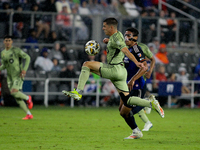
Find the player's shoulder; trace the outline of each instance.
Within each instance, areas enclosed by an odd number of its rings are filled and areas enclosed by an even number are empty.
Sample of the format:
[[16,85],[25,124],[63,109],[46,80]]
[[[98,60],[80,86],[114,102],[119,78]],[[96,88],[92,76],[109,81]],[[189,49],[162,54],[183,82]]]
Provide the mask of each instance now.
[[12,51],[15,53],[19,53],[23,52],[21,48],[17,47],[12,47]]
[[3,53],[7,50],[3,49],[2,48],[1,53]]
[[133,54],[138,53],[143,53],[143,52],[140,46],[136,45],[133,46],[129,48],[130,52],[131,50]]
[[5,49],[3,49],[0,54],[1,54],[2,57],[5,52]]
[[138,41],[138,46],[146,48],[147,48],[149,47],[145,44],[143,43],[139,43]]
[[14,47],[14,45],[11,49],[16,51],[20,51],[22,50],[18,47]]
[[122,38],[123,36],[123,34],[119,31],[118,31],[112,35],[112,37],[114,40],[118,40]]

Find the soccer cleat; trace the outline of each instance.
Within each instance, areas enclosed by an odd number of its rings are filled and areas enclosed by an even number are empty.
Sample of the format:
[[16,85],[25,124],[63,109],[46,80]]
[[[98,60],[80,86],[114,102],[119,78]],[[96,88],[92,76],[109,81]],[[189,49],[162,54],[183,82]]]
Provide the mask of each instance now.
[[149,128],[150,130],[153,126],[153,125],[149,120],[147,123],[146,122],[142,131],[149,131]]
[[29,109],[32,109],[33,105],[32,98],[30,95],[28,95],[29,99],[27,100],[27,104]]
[[80,95],[74,88],[74,91],[69,91],[69,92],[64,90],[62,91],[64,94],[64,95],[74,98],[76,100],[80,100],[82,97],[81,93]]
[[158,114],[163,118],[164,118],[164,111],[157,100],[156,100],[154,95],[150,95],[149,97],[149,101],[150,99],[152,106],[152,110],[153,108],[156,112],[157,111]]
[[142,137],[143,137],[143,135],[141,131],[139,130],[140,131],[135,131],[129,136],[123,139],[138,139]]
[[22,118],[24,120],[33,119],[33,115],[28,115],[27,113],[26,117]]

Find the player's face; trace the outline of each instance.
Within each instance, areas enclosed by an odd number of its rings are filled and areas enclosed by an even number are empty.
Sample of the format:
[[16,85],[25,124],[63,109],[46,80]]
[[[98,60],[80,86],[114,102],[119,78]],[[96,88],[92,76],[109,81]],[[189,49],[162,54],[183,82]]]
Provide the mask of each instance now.
[[4,39],[4,44],[6,49],[10,49],[12,46],[13,40],[11,38],[8,38]]
[[110,35],[111,30],[111,26],[109,25],[106,24],[108,23],[103,22],[103,28],[102,28],[105,34],[106,35]]
[[133,36],[132,32],[128,31],[126,31],[124,35],[126,45],[129,46],[131,46],[134,42],[128,39],[134,38],[133,37]]

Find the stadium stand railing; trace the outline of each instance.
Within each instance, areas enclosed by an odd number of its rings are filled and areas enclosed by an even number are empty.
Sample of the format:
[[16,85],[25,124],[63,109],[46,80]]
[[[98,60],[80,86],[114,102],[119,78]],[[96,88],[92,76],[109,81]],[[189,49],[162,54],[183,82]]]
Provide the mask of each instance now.
[[[62,81],[66,81],[70,82],[71,86],[71,89],[68,90],[73,90],[75,87],[75,82],[79,81],[78,80],[78,78],[25,78],[25,81],[32,81],[32,83],[37,81],[43,84],[43,88],[45,88],[40,90],[44,92],[28,91],[23,92],[25,93],[34,96],[42,96],[41,97],[41,102],[42,100],[44,104],[47,108],[49,105],[49,96],[54,95],[58,95],[56,96],[63,95],[62,91],[50,91],[50,83],[55,81],[58,82]],[[190,85],[191,89],[191,93],[187,94],[182,94],[176,98],[180,99],[186,99],[191,102],[191,108],[194,108],[195,106],[194,102],[194,98],[199,97],[200,97],[200,93],[195,93],[195,87],[196,85],[200,85],[200,81],[189,80],[189,81],[183,83],[187,83]],[[110,94],[106,94],[101,92],[98,91],[100,90],[96,90],[96,92],[92,93],[83,94],[83,96],[95,96],[96,98],[96,107],[99,107],[100,100],[100,96],[110,96]],[[171,108],[171,101],[172,95],[169,94],[167,104],[168,108]],[[100,84],[101,81],[102,83],[108,81],[107,79],[99,79],[101,80],[96,80],[97,88]],[[74,101],[71,97],[70,102],[70,107],[74,107]],[[147,86],[147,88],[152,86],[152,83],[148,83]],[[158,93],[150,93],[153,94],[158,97]],[[62,100],[65,101],[67,97],[66,97]],[[32,86],[30,82],[29,86]],[[33,101],[34,99],[34,97],[33,96]],[[166,83],[168,83],[167,81]],[[64,88],[63,90],[65,90]],[[175,88],[174,90],[176,90]],[[56,99],[55,100],[56,102]]]

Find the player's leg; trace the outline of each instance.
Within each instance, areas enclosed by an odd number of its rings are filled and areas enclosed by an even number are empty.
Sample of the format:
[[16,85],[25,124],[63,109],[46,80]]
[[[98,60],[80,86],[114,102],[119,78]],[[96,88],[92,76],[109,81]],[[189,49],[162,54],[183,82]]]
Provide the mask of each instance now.
[[68,91],[70,92],[63,90],[62,92],[66,95],[71,97],[77,100],[80,100],[82,97],[82,93],[85,85],[89,77],[90,73],[91,72],[96,73],[94,74],[100,75],[99,70],[100,66],[100,62],[94,61],[88,61],[84,62],[84,63],[82,67],[81,72],[79,77],[77,89],[73,91]]
[[142,110],[138,112],[138,114],[141,119],[145,124],[144,127],[142,131],[149,131],[149,128],[150,130],[153,126],[153,125],[149,120],[144,111],[144,109],[142,109]]
[[[102,77],[110,79],[114,85],[117,89],[124,104],[133,105],[141,106],[146,107],[151,107],[158,112],[161,117],[164,118],[164,111],[160,106],[157,100],[153,97],[149,97],[150,101],[145,100],[135,96],[131,96],[129,95],[129,91],[128,87],[126,83],[127,72],[126,69],[119,64],[120,65],[111,65],[107,67],[113,67],[106,70],[104,66],[104,71],[108,71],[102,75]],[[103,71],[101,68],[101,72]],[[106,75],[108,74],[109,76]]]
[[[130,96],[129,94],[129,90],[126,81],[127,76],[127,72],[125,68],[120,65],[116,65],[110,66],[112,65],[108,66],[110,65],[107,66],[109,69],[105,70],[106,66],[102,68],[100,72],[105,71],[108,73],[106,74],[105,72],[102,76],[102,77],[110,79],[116,88],[118,92],[119,93],[121,98],[125,105],[127,104],[129,105],[133,105],[151,107],[151,103],[148,101],[144,99],[138,98],[140,97]],[[114,68],[111,68],[112,67]]]
[[[137,139],[142,137],[143,135],[139,128],[138,127],[135,121],[135,119],[131,111],[132,107],[130,106],[128,107],[124,105],[122,105],[120,110],[120,114],[124,119],[129,127],[132,129],[132,134],[124,139]],[[122,101],[121,99],[120,101]]]
[[149,97],[150,101],[148,101],[144,99],[142,99],[138,97],[128,95],[128,93],[126,92],[120,92],[120,96],[122,99],[124,103],[124,104],[133,105],[141,106],[146,107],[150,107],[150,108],[152,107],[163,119],[164,117],[164,111],[161,107],[158,102],[155,98],[156,97]]
[[100,75],[99,70],[100,66],[100,62],[94,61],[88,61],[84,62],[84,63],[82,67],[81,74],[80,73],[78,84],[77,89],[82,90],[83,90],[86,83],[89,77],[90,73],[91,72],[96,73],[94,74]]
[[125,92],[121,92],[119,93],[121,98],[124,103],[124,104],[131,105],[135,105],[145,107],[152,107],[152,106],[151,102],[148,101],[144,99],[142,99],[138,97],[134,96],[130,96],[129,93]]
[[[149,131],[149,129],[153,127],[153,125],[149,120],[144,111],[144,107],[139,106],[138,105],[136,109],[132,109],[133,114],[138,113],[138,114],[141,119],[145,124],[143,130],[141,131]],[[134,89],[132,94],[132,90],[130,94],[132,96],[137,96],[143,98],[144,98],[146,91],[146,83],[141,90],[140,88],[138,91],[138,93],[134,92]],[[150,107],[149,109],[151,109]]]
[[27,115],[23,118],[21,119],[26,120],[34,118],[33,117],[33,116],[27,107],[25,103],[22,99],[17,99],[16,97],[16,101],[19,105],[21,109],[22,108]]
[[28,108],[31,109],[32,109],[33,106],[32,97],[29,95],[30,96],[26,95],[20,91],[18,90],[22,89],[23,81],[21,78],[13,78],[13,82],[12,83],[8,77],[7,84],[8,82],[8,86],[10,90],[11,95],[16,99],[26,100],[27,104],[28,104]]

